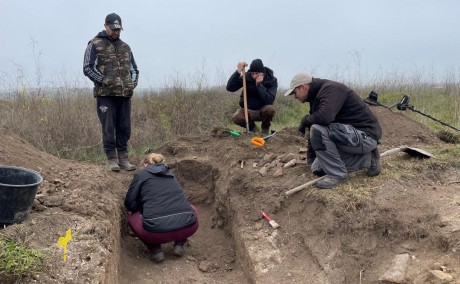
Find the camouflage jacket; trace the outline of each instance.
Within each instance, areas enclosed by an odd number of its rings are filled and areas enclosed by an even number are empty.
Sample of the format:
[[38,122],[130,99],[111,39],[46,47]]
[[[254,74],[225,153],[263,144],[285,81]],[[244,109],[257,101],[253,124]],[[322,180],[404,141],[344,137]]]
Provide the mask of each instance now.
[[110,40],[104,30],[88,43],[87,49],[85,53],[84,66],[84,74],[90,78],[94,83],[94,96],[118,96],[131,97],[133,94],[133,90],[136,86],[139,72],[129,45],[124,42],[120,39],[116,40]]

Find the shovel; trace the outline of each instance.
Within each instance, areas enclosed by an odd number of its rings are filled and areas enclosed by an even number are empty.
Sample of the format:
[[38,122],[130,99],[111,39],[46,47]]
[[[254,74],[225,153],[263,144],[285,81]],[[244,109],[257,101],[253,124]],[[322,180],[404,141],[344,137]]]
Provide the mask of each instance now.
[[[384,157],[400,152],[404,152],[408,154],[413,157],[422,158],[430,158],[434,155],[424,150],[418,148],[405,146],[401,146],[397,148],[391,149],[380,154],[380,158]],[[324,176],[317,178],[297,187],[286,192],[285,191],[285,195],[289,196],[310,186],[314,185],[319,181],[325,178],[325,176]]]
[[259,147],[263,147],[265,145],[265,141],[269,139],[269,138],[273,136],[278,132],[274,131],[273,133],[267,136],[263,137],[254,137],[251,139],[251,143]]
[[385,157],[395,153],[402,152],[404,152],[408,154],[412,157],[420,158],[424,159],[433,157],[433,154],[421,149],[413,147],[409,147],[404,145],[402,146],[388,150],[381,154],[380,157]]

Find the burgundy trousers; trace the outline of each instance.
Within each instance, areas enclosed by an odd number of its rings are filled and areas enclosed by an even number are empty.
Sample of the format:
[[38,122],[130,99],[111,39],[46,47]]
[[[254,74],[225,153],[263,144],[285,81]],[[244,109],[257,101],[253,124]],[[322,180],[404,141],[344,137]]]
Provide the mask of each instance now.
[[149,250],[153,253],[161,249],[161,244],[162,244],[174,241],[177,245],[184,245],[188,237],[192,236],[198,229],[199,225],[198,218],[198,213],[196,207],[192,205],[197,219],[196,223],[188,227],[172,231],[166,232],[150,232],[145,230],[142,225],[143,219],[140,214],[140,212],[131,213],[128,217],[128,224],[131,229],[140,240],[146,245]]

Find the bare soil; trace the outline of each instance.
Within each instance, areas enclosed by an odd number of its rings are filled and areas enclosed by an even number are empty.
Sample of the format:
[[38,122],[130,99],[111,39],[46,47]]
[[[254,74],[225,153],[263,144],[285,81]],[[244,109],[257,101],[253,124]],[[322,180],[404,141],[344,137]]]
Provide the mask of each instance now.
[[[150,262],[146,248],[127,228],[123,199],[134,172],[112,173],[102,166],[61,159],[40,151],[5,128],[0,128],[0,165],[19,166],[39,171],[44,177],[29,217],[24,223],[8,226],[0,230],[0,238],[12,238],[35,248],[45,249],[47,256],[44,272],[21,279],[22,283],[379,283],[384,280],[388,283],[430,283],[434,279],[432,269],[452,277],[454,283],[460,283],[460,157],[458,146],[441,142],[430,129],[398,113],[379,107],[371,107],[380,120],[384,133],[380,146],[381,152],[403,145],[424,149],[434,154],[435,158],[420,160],[401,152],[382,159],[382,174],[373,178],[367,177],[364,171],[351,173],[350,181],[332,190],[316,190],[313,186],[287,197],[285,192],[316,178],[304,161],[305,139],[296,135],[296,129],[282,129],[261,148],[251,145],[249,133],[234,138],[227,129],[217,129],[201,135],[182,137],[154,150],[165,155],[189,199],[199,209],[200,229],[189,240],[184,258],[176,258],[171,253],[171,244],[165,246],[166,260],[160,264]],[[68,259],[64,263],[62,249],[57,246],[57,241],[70,227],[73,239],[68,243]],[[400,255],[409,255],[408,262],[396,265],[402,272],[396,273],[400,280],[390,280],[384,276],[396,270],[391,260]],[[262,209],[282,227],[274,230],[261,215]],[[131,157],[140,169],[141,157]],[[289,167],[284,166],[294,158],[297,164]]]

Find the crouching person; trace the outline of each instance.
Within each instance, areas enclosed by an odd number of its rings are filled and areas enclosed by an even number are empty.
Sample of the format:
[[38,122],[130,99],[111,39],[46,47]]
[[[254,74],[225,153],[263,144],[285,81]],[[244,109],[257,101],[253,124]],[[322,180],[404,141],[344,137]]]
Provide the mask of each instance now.
[[299,73],[291,79],[290,89],[285,93],[285,97],[291,95],[302,103],[308,102],[310,106],[310,112],[302,120],[299,127],[299,131],[303,136],[308,129],[309,135],[307,161],[311,164],[311,170],[317,175],[327,177],[317,182],[316,187],[323,189],[329,189],[348,180],[347,171],[367,169],[367,176],[376,176],[381,172],[379,153],[377,146],[382,135],[382,130],[377,118],[359,96],[351,89],[343,84],[329,80],[314,78],[308,73]]
[[160,154],[150,153],[144,159],[144,169],[135,175],[130,185],[124,201],[125,206],[130,213],[128,217],[128,223],[131,229],[137,236],[147,247],[151,253],[150,259],[158,263],[164,260],[164,255],[161,244],[170,242],[174,242],[173,253],[176,256],[183,256],[184,252],[184,245],[189,237],[193,235],[199,227],[197,210],[194,206],[190,204],[183,193],[182,189],[169,168],[164,162],[164,156]]

